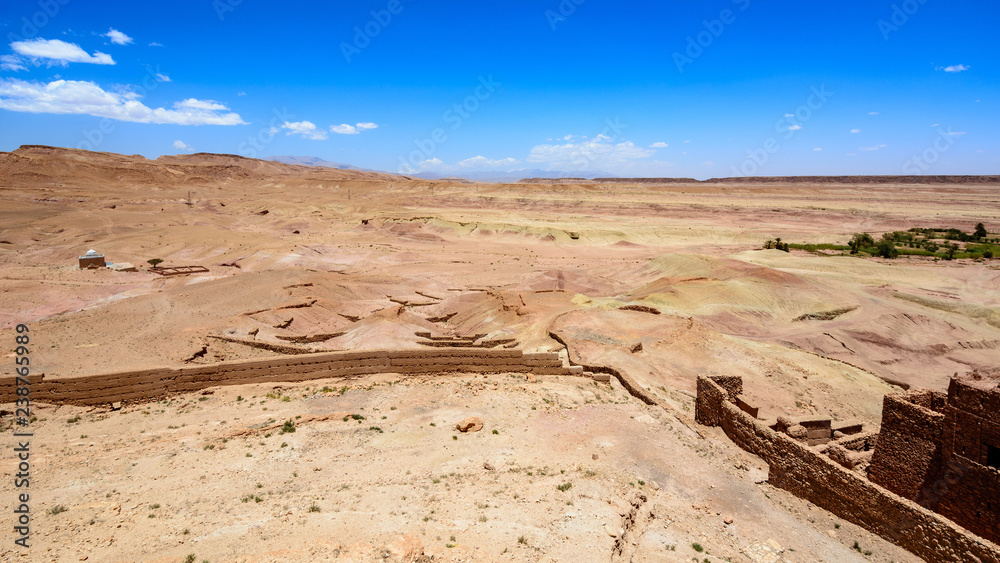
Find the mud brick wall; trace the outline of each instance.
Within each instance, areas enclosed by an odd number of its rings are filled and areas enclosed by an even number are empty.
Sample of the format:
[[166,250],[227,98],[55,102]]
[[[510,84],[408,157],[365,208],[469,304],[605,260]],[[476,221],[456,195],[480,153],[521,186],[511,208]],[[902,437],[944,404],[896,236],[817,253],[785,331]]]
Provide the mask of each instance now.
[[[583,367],[564,367],[557,353],[526,354],[514,349],[450,348],[441,349],[393,351],[378,350],[308,354],[269,359],[232,362],[176,368],[163,368],[57,379],[36,375],[29,377],[32,400],[61,404],[93,405],[154,399],[173,393],[191,392],[214,386],[297,381],[354,376],[378,373],[395,373],[413,375],[463,371],[479,373],[526,373],[546,375],[584,375]],[[16,399],[14,377],[0,378],[0,403],[13,403]]]
[[695,419],[715,422],[739,447],[764,459],[769,464],[769,482],[871,531],[929,561],[963,561],[1000,562],[1000,547],[969,532],[948,519],[867,480],[862,476],[846,469],[791,438],[774,430],[740,410],[735,404],[727,400],[729,393],[710,378],[699,377]]
[[1000,447],[1000,389],[986,390],[971,386],[955,378],[950,384],[945,417],[942,452],[943,462],[942,473],[936,487],[924,494],[936,503],[935,509],[974,532],[994,542],[1000,542],[1000,469],[987,466],[987,454],[989,446]]
[[881,431],[868,473],[869,479],[895,493],[908,499],[917,500],[923,488],[936,479],[940,471],[942,456],[941,448],[945,415],[919,404],[930,404],[928,392],[916,391],[898,394],[886,395],[884,399]]

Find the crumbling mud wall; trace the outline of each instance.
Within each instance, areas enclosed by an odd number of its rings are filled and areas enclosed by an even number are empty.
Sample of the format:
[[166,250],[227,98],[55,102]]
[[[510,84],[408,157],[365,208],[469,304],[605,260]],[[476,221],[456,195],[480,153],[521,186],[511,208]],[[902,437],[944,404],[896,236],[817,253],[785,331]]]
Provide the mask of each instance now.
[[[507,372],[552,375],[586,375],[582,366],[564,367],[557,353],[526,353],[513,349],[451,348],[423,350],[334,352],[176,368],[164,368],[58,379],[45,378],[43,374],[29,376],[32,400],[60,404],[97,405],[119,402],[150,400],[170,394],[197,391],[211,386],[300,381],[316,379],[355,376],[378,373],[395,373],[410,375],[452,372],[499,373]],[[0,378],[0,403],[13,403],[16,399],[15,377]]]
[[936,505],[931,507],[980,535],[995,542],[1000,542],[1000,377],[986,383],[968,379],[953,378],[949,386],[943,434],[941,479],[949,486],[925,489],[923,497],[928,503],[937,501]]
[[[899,495],[912,500],[917,500],[920,491],[938,476],[941,465],[941,447],[945,416],[940,411],[945,395],[925,390],[920,390],[900,394],[886,395],[883,402],[882,423],[878,446],[875,450],[868,474],[872,481]],[[939,405],[937,411],[931,406]]]
[[[842,467],[825,456],[788,436],[776,431],[742,410],[730,399],[731,391],[716,383],[713,378],[699,377],[695,419],[703,424],[721,427],[728,437],[743,449],[761,457],[769,464],[769,482],[871,531],[929,561],[967,561],[1000,562],[1000,547],[967,531],[950,520],[869,481],[859,474]],[[727,387],[734,388],[731,378],[726,378]]]

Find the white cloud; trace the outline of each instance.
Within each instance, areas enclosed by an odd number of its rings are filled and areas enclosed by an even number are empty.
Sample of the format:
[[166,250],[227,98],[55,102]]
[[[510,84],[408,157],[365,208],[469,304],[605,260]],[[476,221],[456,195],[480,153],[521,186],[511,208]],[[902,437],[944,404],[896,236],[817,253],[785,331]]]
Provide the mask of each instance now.
[[362,131],[378,128],[377,124],[370,122],[360,122],[354,125],[346,124],[334,125],[330,126],[330,131],[339,134],[358,134]]
[[854,134],[861,133],[861,130],[859,129],[852,129],[851,128],[850,133]]
[[790,113],[786,113],[785,115],[784,113],[784,117],[795,117],[795,114]]
[[193,148],[180,140],[176,140],[172,143],[174,148],[182,150],[193,151]]
[[47,40],[39,38],[31,40],[11,42],[11,48],[19,54],[33,60],[48,59],[64,66],[71,62],[75,62],[108,65],[116,64],[110,55],[98,52],[91,55],[75,44],[57,40]]
[[10,71],[14,71],[27,70],[23,63],[23,60],[15,55],[4,55],[0,57],[0,69]]
[[964,135],[967,133],[964,131],[948,131],[944,134],[954,136],[959,136]]
[[873,115],[879,115],[879,112],[875,111],[870,111],[872,112],[868,112],[868,116],[869,115],[875,116]]
[[244,91],[241,91],[236,94],[239,96],[245,96],[248,94]]
[[859,149],[857,150],[864,151],[876,151],[882,148],[885,148],[886,146],[885,144],[882,144],[873,146],[865,147],[859,147]]
[[157,42],[152,42],[148,44],[151,47],[163,47],[166,46],[161,43]]
[[0,79],[0,109],[21,112],[63,114],[84,114],[130,122],[145,123],[189,125],[237,125],[246,124],[238,114],[230,111],[225,105],[212,101],[203,101],[192,98],[174,104],[174,109],[150,108],[138,101],[139,95],[129,92],[123,94],[108,92],[93,82],[58,80],[48,83],[31,82],[14,79]]
[[348,124],[342,124],[340,125],[334,125],[330,127],[331,131],[338,134],[358,134],[359,132],[356,127]]
[[820,147],[818,147],[811,149],[814,151],[821,151],[824,149]]
[[174,104],[177,107],[187,108],[210,111],[226,110],[228,109],[225,105],[215,101],[209,100],[199,100],[194,98],[190,98]]
[[417,166],[415,172],[431,171],[441,174],[460,174],[467,173],[471,171],[510,171],[518,162],[515,158],[492,159],[480,155],[460,161],[453,165],[446,164],[438,158],[428,159],[420,162]]
[[326,131],[317,129],[316,125],[308,121],[302,121],[298,122],[286,122],[280,127],[287,130],[286,135],[296,134],[308,139],[315,140],[324,140],[328,136]]
[[132,43],[133,39],[124,33],[117,30],[111,27],[108,32],[101,36],[106,37],[114,44],[121,45],[126,45]]
[[946,72],[952,73],[956,73],[971,69],[970,67],[963,64],[958,65],[952,65],[944,67],[936,67],[936,70],[942,70]]
[[483,156],[476,156],[458,162],[457,166],[467,168],[491,169],[509,167],[514,165],[518,162],[513,158],[508,158],[496,160],[487,158]]
[[567,170],[584,170],[592,168],[616,168],[633,161],[650,157],[655,151],[635,146],[632,142],[628,141],[617,143],[612,143],[603,138],[584,139],[577,143],[570,142],[562,145],[555,145],[547,144],[537,145],[531,149],[526,161],[536,163],[545,163],[554,169]]
[[941,126],[940,125],[939,123],[936,123],[931,125],[932,128],[937,127]]
[[788,129],[788,130],[793,131],[801,130],[803,126],[796,124],[795,125],[791,125]]
[[690,140],[685,140],[684,143],[687,144],[691,142]]
[[656,142],[652,144],[651,143],[650,148],[666,148],[670,146],[665,142]]
[[171,78],[167,75],[160,73],[156,73],[156,76],[159,82],[172,82]]

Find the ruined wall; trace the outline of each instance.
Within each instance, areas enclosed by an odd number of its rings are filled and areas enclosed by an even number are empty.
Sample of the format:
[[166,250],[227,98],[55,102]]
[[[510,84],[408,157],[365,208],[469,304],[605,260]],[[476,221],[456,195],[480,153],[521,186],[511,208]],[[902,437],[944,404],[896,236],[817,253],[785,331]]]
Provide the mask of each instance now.
[[921,490],[938,478],[941,468],[942,455],[941,450],[945,416],[931,409],[933,394],[928,391],[916,391],[905,393],[886,395],[883,402],[882,425],[877,447],[874,452],[868,474],[870,480],[901,496],[913,500],[918,500]]
[[988,451],[990,446],[1000,447],[1000,389],[983,389],[954,378],[949,387],[943,435],[942,455],[944,463],[939,487],[925,490],[920,503],[928,505],[974,532],[995,542],[1000,542],[1000,469],[988,466]]
[[1000,547],[973,535],[953,522],[887,490],[842,467],[793,439],[770,428],[741,410],[728,400],[728,392],[709,378],[699,377],[696,420],[715,421],[738,446],[763,458],[769,464],[769,482],[873,532],[929,561],[965,561],[1000,562]]
[[[334,352],[176,368],[164,368],[58,379],[45,378],[42,374],[29,376],[33,401],[87,405],[154,399],[172,393],[191,392],[218,385],[237,385],[274,382],[289,382],[380,373],[395,373],[410,375],[460,371],[480,373],[499,373],[508,372],[559,375],[584,375],[583,367],[563,367],[557,353],[526,354],[514,349],[451,348],[426,350]],[[0,378],[0,403],[13,403],[16,399],[14,377]]]

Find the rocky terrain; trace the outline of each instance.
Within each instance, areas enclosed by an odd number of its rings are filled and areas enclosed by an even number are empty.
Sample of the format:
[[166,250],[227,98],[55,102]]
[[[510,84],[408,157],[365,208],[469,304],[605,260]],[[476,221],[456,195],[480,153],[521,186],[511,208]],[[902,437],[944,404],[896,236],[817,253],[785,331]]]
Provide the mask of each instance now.
[[[879,233],[918,226],[968,229],[982,221],[994,234],[1000,224],[1000,193],[989,183],[840,182],[784,181],[641,184],[629,181],[496,184],[420,180],[369,172],[300,166],[227,155],[192,154],[158,159],[28,145],[0,156],[0,338],[13,343],[16,323],[30,326],[32,370],[51,378],[279,356],[290,352],[422,348],[420,334],[470,336],[533,352],[559,352],[568,364],[609,367],[627,375],[652,406],[612,378],[610,385],[578,377],[513,374],[379,375],[216,388],[121,408],[35,405],[33,543],[29,552],[3,545],[3,560],[38,561],[201,561],[673,561],[909,561],[914,556],[766,483],[767,467],[691,417],[698,374],[739,374],[762,416],[825,414],[878,428],[883,395],[909,386],[944,389],[952,373],[994,367],[1000,340],[1000,263],[993,261],[864,258],[760,249],[768,239],[844,243],[856,232]],[[140,271],[78,270],[76,258],[90,248]],[[147,270],[147,260],[160,258],[165,266],[203,266],[205,273],[164,277]],[[483,418],[483,430],[462,434],[454,426],[469,415]],[[5,498],[13,498],[13,464],[3,461]],[[14,373],[12,354],[0,374]],[[9,429],[11,406],[0,420]]]

